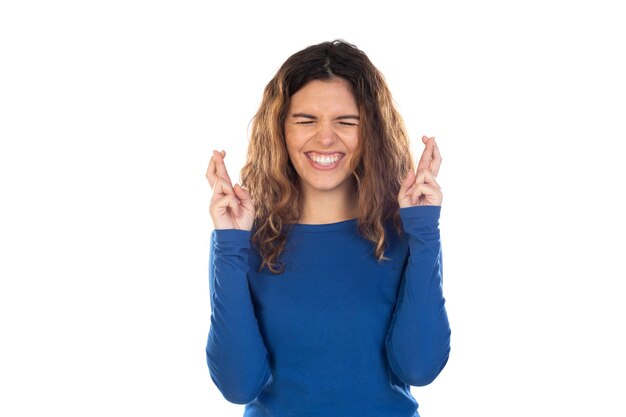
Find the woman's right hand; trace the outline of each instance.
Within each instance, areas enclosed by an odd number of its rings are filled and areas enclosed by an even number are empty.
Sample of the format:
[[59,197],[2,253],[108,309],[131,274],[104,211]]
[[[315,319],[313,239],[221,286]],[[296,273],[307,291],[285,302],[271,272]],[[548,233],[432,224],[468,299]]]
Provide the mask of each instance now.
[[209,211],[214,225],[214,229],[228,229],[251,230],[253,223],[255,214],[254,207],[249,192],[238,184],[233,185],[228,174],[224,163],[225,151],[219,152],[213,150],[213,156],[210,160],[206,175],[209,184],[213,190]]

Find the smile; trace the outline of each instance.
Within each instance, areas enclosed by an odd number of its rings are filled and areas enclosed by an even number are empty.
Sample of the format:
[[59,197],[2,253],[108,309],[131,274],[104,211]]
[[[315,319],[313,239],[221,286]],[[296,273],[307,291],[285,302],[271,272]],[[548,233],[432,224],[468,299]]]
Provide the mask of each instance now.
[[323,166],[330,166],[335,164],[345,156],[341,153],[323,154],[312,152],[308,152],[304,154],[311,160],[317,164]]

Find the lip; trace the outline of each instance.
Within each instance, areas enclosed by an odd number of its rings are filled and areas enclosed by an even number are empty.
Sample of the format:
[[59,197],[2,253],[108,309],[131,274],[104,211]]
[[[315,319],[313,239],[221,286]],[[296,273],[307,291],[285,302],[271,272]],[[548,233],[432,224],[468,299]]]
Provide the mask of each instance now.
[[[308,151],[304,153],[306,157],[312,167],[318,170],[325,171],[332,170],[339,166],[341,162],[345,157],[345,153],[341,152],[328,152]],[[339,155],[338,159],[335,163],[328,165],[323,165],[319,164],[312,159],[311,160],[310,154],[323,155],[321,156]]]
[[329,155],[340,154],[342,157],[345,156],[345,153],[340,151],[316,151],[313,150],[309,151],[305,151],[304,153],[308,155],[309,154]]

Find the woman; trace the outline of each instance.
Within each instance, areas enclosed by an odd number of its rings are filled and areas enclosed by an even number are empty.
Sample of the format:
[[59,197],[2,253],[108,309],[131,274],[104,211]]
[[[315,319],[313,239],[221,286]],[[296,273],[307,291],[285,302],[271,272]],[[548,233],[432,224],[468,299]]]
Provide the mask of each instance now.
[[419,416],[409,387],[429,384],[445,366],[449,355],[450,332],[442,289],[441,249],[438,222],[443,194],[435,179],[442,160],[434,138],[422,137],[425,147],[415,173],[404,126],[382,76],[362,51],[340,40],[311,46],[289,57],[265,89],[263,101],[253,123],[246,164],[241,173],[243,186],[233,185],[224,165],[225,152],[214,151],[206,175],[213,189],[210,210],[213,226],[210,261],[211,324],[206,351],[211,378],[227,400],[246,405],[244,416],[404,417]]

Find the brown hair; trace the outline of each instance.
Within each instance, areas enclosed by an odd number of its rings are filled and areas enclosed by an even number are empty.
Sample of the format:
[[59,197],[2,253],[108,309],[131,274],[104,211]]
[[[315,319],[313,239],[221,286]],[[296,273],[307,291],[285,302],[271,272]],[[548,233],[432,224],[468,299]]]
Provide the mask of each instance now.
[[407,133],[402,119],[394,106],[391,94],[382,76],[362,50],[344,41],[336,40],[307,47],[288,58],[265,88],[261,105],[253,120],[246,164],[241,172],[242,185],[249,188],[256,212],[252,240],[262,259],[261,269],[266,266],[274,273],[281,273],[285,267],[278,259],[285,245],[288,227],[298,221],[301,213],[301,198],[296,171],[290,161],[285,144],[284,125],[292,95],[312,80],[327,80],[340,77],[349,83],[359,109],[359,155],[353,160],[356,165],[352,167],[358,194],[358,225],[361,235],[373,243],[375,256],[380,260],[384,260],[385,236],[385,223],[391,219],[400,231],[399,209],[397,198],[401,182],[413,166]]

